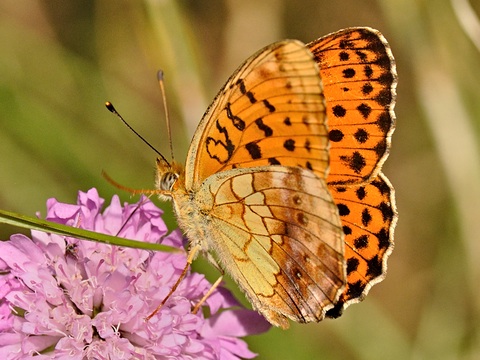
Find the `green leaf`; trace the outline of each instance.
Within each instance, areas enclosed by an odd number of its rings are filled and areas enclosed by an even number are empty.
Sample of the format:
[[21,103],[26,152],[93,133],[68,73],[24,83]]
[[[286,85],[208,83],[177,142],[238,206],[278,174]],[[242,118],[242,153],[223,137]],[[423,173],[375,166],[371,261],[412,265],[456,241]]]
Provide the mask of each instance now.
[[3,210],[0,210],[0,223],[3,223],[23,228],[61,235],[67,236],[119,246],[166,252],[179,252],[180,250],[174,247],[153,243],[144,242],[136,240],[127,239],[77,228],[40,219],[31,217]]

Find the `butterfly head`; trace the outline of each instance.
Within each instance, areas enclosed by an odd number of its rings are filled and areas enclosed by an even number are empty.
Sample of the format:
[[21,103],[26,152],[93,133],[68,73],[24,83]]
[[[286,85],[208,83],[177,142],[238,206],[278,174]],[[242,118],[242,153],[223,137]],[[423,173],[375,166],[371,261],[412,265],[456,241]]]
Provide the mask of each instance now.
[[161,158],[157,158],[156,186],[158,190],[160,190],[162,195],[170,197],[173,192],[177,191],[181,188],[184,183],[182,180],[184,176],[184,169],[182,165],[175,162],[171,164],[167,162]]

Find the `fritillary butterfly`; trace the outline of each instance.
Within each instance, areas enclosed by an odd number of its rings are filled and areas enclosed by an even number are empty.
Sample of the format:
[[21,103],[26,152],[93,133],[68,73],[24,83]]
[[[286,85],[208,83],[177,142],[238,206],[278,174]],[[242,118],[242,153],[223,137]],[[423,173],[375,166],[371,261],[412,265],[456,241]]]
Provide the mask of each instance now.
[[387,156],[394,125],[394,106],[396,79],[394,60],[386,40],[378,31],[367,28],[350,28],[326,36],[306,45],[298,41],[288,40],[269,45],[249,58],[233,74],[208,108],[195,133],[188,153],[185,168],[178,163],[157,159],[157,192],[162,200],[172,200],[179,224],[190,240],[190,252],[202,251],[229,273],[243,290],[253,306],[273,324],[287,329],[289,319],[303,323],[320,321],[326,316],[337,317],[348,304],[361,300],[372,285],[384,278],[387,258],[392,249],[396,214],[393,188],[380,170]]

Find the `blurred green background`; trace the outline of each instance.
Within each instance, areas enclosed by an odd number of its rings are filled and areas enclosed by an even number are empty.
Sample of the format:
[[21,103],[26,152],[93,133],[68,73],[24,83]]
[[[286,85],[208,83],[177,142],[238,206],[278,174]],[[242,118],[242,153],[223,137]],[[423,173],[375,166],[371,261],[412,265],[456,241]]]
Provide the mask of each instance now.
[[[107,200],[117,191],[100,176],[103,169],[122,184],[138,188],[152,188],[155,154],[103,107],[106,100],[111,101],[132,126],[169,157],[162,102],[155,75],[159,68],[164,69],[176,158],[183,161],[192,134],[207,105],[230,74],[248,56],[265,45],[284,38],[295,38],[307,42],[334,31],[351,26],[369,26],[379,29],[389,41],[397,62],[399,77],[396,130],[391,154],[383,169],[395,186],[400,217],[395,236],[396,247],[389,261],[389,272],[385,281],[374,287],[364,302],[350,307],[340,319],[307,325],[293,324],[289,331],[273,329],[266,334],[248,338],[251,349],[265,359],[478,359],[480,355],[480,47],[480,2],[463,0],[321,1],[316,0],[108,1],[31,1],[1,0],[0,10],[0,208],[31,215],[38,211],[45,215],[45,201],[51,197],[74,203],[78,191],[96,187]],[[4,240],[17,229],[0,226],[0,235]]]

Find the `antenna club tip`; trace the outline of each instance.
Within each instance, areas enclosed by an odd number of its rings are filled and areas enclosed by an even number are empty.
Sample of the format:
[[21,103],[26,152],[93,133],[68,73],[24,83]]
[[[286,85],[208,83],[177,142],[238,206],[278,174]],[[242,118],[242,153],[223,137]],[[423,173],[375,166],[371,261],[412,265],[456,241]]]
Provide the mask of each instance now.
[[116,110],[111,102],[107,101],[105,104],[106,107],[110,112],[115,113],[116,113]]
[[164,77],[164,73],[163,70],[158,70],[157,73],[157,77],[158,81],[163,81]]

